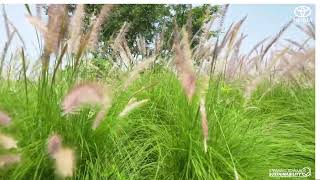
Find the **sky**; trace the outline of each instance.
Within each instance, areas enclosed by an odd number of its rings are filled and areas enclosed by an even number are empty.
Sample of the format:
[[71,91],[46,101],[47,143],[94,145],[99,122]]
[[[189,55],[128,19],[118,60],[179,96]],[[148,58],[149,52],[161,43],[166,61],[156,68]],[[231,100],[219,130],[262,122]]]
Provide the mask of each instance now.
[[[244,41],[240,50],[243,52],[248,52],[256,43],[265,38],[274,36],[281,28],[285,24],[291,19],[295,17],[294,10],[297,6],[301,6],[301,4],[297,5],[284,5],[286,4],[265,5],[231,4],[227,13],[224,27],[227,28],[231,23],[239,20],[247,15],[247,18],[242,27],[241,32],[248,35]],[[8,17],[17,28],[19,32],[22,36],[26,44],[26,52],[28,59],[34,59],[38,58],[39,54],[37,46],[37,39],[34,27],[29,24],[25,17],[28,14],[23,4],[17,4],[15,5],[5,5],[5,7]],[[283,39],[288,38],[299,42],[307,36],[294,26],[291,26],[285,33],[282,38]],[[3,18],[1,15],[0,20],[0,51],[1,53],[4,45],[7,40]],[[11,50],[21,47],[21,44],[16,36],[11,46]],[[310,7],[312,9],[310,18],[314,23],[315,13],[315,7],[312,5],[305,5]],[[34,6],[30,6],[33,14],[35,14],[35,10]],[[303,22],[296,22],[301,24]]]
[[[225,27],[229,27],[232,22],[238,21],[247,15],[247,18],[241,28],[241,32],[248,35],[246,39],[243,42],[241,49],[243,52],[247,52],[258,42],[268,37],[272,37],[276,35],[285,24],[295,17],[294,9],[297,7],[302,5],[288,5],[282,4],[264,5],[261,4],[257,5],[231,5],[226,15],[225,23]],[[306,37],[306,35],[293,25],[288,28],[281,38],[282,39],[290,39],[299,42],[303,41]],[[311,8],[311,12],[310,19],[314,24],[315,14],[315,7],[312,5],[304,5]],[[297,24],[303,25],[303,20],[298,19],[294,22]]]
[[[35,48],[38,46],[36,33],[35,29],[26,19],[26,15],[28,15],[27,11],[24,5],[15,4],[13,5],[5,5],[6,12],[9,20],[14,24],[24,40],[24,41],[26,45],[25,53],[26,53],[28,57],[36,59],[39,54],[39,52],[38,48]],[[6,41],[7,41],[7,37],[5,29],[4,20],[2,16],[2,11],[1,9],[0,26],[0,52],[2,53],[3,48]],[[17,36],[15,36],[11,44],[10,50],[14,51],[14,49],[21,48],[22,44],[19,40]],[[35,15],[35,7],[30,7],[33,12]]]

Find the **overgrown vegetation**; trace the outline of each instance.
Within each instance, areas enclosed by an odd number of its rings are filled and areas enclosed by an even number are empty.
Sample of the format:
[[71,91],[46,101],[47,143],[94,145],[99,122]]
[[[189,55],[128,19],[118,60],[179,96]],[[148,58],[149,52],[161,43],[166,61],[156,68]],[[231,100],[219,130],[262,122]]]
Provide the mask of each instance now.
[[[293,22],[286,24],[275,37],[260,42],[247,54],[242,54],[239,50],[242,41],[246,36],[239,33],[245,18],[231,25],[225,33],[215,37],[211,36],[211,32],[222,32],[223,20],[229,5],[224,6],[205,24],[201,28],[202,34],[189,33],[187,26],[180,27],[173,22],[172,34],[167,41],[160,38],[148,47],[142,37],[136,41],[141,56],[133,56],[126,40],[129,25],[125,23],[109,45],[113,50],[111,55],[107,53],[102,57],[88,58],[88,54],[96,52],[96,48],[101,48],[101,44],[97,44],[102,25],[108,18],[113,6],[104,4],[98,16],[86,32],[81,31],[84,21],[84,5],[77,5],[74,16],[69,19],[66,6],[60,5],[48,5],[48,25],[39,18],[31,15],[26,18],[40,31],[44,40],[41,57],[34,68],[24,57],[24,51],[17,50],[21,66],[14,70],[14,64],[8,63],[1,77],[0,92],[0,125],[1,131],[0,177],[7,179],[53,179],[57,177],[78,179],[269,179],[269,169],[279,168],[298,168],[311,167],[314,179],[314,135],[315,129],[314,52],[313,42],[315,38],[313,23],[298,27],[310,37],[304,44],[292,41],[283,48],[275,48],[280,37]],[[9,40],[4,47],[10,46],[10,37],[18,33],[6,17]],[[165,42],[171,46],[170,50],[161,48]],[[1,59],[2,65],[6,60],[6,49]],[[194,46],[190,46],[195,39],[199,43]],[[9,142],[4,136],[11,138]]]

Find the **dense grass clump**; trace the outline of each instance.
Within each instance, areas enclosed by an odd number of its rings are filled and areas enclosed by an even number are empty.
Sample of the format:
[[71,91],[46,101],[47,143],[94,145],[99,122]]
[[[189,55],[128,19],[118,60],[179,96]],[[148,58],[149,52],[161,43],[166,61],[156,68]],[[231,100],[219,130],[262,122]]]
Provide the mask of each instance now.
[[[241,179],[267,179],[269,175],[269,169],[284,168],[297,168],[310,167],[314,173],[314,116],[315,112],[314,107],[315,101],[314,88],[291,87],[284,84],[277,85],[265,94],[264,85],[260,86],[249,101],[244,99],[242,88],[233,83],[228,83],[217,78],[211,80],[206,100],[209,133],[207,154],[204,150],[199,109],[199,97],[195,97],[189,102],[179,82],[173,73],[161,70],[143,74],[135,83],[113,100],[112,106],[101,125],[94,131],[90,128],[97,112],[95,108],[85,108],[75,115],[62,116],[61,102],[70,85],[63,80],[53,87],[45,87],[40,97],[38,85],[30,82],[27,102],[25,95],[24,84],[20,81],[9,84],[0,84],[0,107],[12,117],[12,124],[8,127],[1,127],[1,131],[11,135],[18,140],[18,149],[10,150],[22,155],[21,162],[16,165],[10,166],[0,172],[1,177],[7,179],[53,179],[55,175],[53,161],[49,156],[47,150],[47,138],[54,133],[61,135],[66,146],[72,147],[75,151],[77,164],[74,179],[233,179],[237,176]],[[119,114],[133,96],[139,99],[150,99],[145,105],[134,110],[125,117],[120,118]]]

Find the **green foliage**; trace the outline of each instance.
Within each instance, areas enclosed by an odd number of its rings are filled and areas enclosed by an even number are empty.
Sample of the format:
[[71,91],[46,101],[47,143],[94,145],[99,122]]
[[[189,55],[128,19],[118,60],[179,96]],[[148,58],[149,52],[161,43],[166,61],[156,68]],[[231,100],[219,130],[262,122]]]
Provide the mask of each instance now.
[[[174,19],[176,19],[177,24],[181,27],[187,24],[188,18],[189,16],[192,21],[192,36],[196,34],[204,24],[213,14],[218,12],[218,6],[205,5],[193,7],[189,5],[144,5],[130,4],[128,5],[119,5],[114,8],[105,24],[103,26],[101,36],[101,41],[108,42],[112,36],[116,34],[120,29],[122,25],[126,22],[130,23],[130,27],[126,36],[130,48],[135,52],[137,52],[137,45],[134,43],[139,35],[146,38],[146,43],[149,44],[155,41],[155,36],[164,31],[164,42],[168,41],[172,35]],[[86,8],[87,15],[85,20],[89,25],[91,14],[98,14],[102,5],[87,5]],[[169,44],[163,49],[171,49],[171,44]]]
[[[314,158],[315,98],[314,89],[308,88],[291,87],[284,84],[277,85],[268,93],[262,96],[264,85],[258,89],[251,100],[245,103],[241,89],[236,85],[224,83],[217,78],[211,81],[206,101],[209,129],[208,153],[204,153],[200,117],[198,110],[198,97],[189,103],[175,75],[169,72],[159,69],[146,73],[127,90],[123,92],[115,99],[111,108],[100,127],[95,132],[90,128],[97,110],[85,108],[77,114],[69,116],[61,116],[60,103],[62,98],[71,85],[61,77],[67,76],[68,71],[63,73],[52,90],[47,89],[48,94],[45,98],[38,96],[39,90],[33,82],[28,82],[29,92],[29,104],[16,102],[25,102],[24,83],[17,81],[10,85],[1,84],[0,89],[0,108],[8,112],[13,117],[13,124],[7,128],[1,127],[1,131],[9,133],[19,141],[17,150],[22,156],[22,162],[2,170],[0,175],[2,179],[54,179],[54,166],[46,151],[46,142],[49,135],[55,132],[62,136],[64,144],[76,150],[77,159],[77,170],[74,179],[235,179],[233,162],[241,179],[268,179],[268,172],[270,168],[297,168],[310,167],[314,173]],[[124,118],[118,118],[119,114],[133,95],[139,99],[151,99],[146,105],[135,110]],[[146,87],[151,84],[156,84],[140,92],[141,88]]]

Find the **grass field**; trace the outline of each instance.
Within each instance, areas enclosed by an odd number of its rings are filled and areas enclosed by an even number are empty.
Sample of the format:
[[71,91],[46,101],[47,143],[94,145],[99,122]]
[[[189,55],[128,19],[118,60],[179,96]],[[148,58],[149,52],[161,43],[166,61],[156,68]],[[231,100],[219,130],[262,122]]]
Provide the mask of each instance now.
[[[232,26],[218,48],[221,56],[214,49],[211,70],[203,75],[196,64],[202,58],[208,58],[200,52],[205,47],[200,47],[190,50],[185,30],[175,27],[173,39],[173,55],[165,58],[157,55],[153,55],[133,64],[131,68],[125,71],[109,64],[101,69],[83,55],[87,52],[80,48],[77,55],[70,55],[72,59],[64,58],[68,43],[61,40],[60,49],[53,64],[49,63],[52,51],[45,46],[42,56],[42,63],[36,73],[26,67],[23,50],[19,59],[22,64],[14,78],[0,76],[0,112],[11,118],[9,123],[4,121],[5,117],[0,115],[0,130],[0,179],[9,179],[161,179],[269,179],[269,169],[301,169],[307,167],[311,168],[312,175],[306,178],[314,179],[315,153],[315,110],[314,63],[314,48],[297,49],[290,46],[276,52],[271,57],[267,52],[291,23],[286,24],[272,40],[264,46],[256,56],[235,56],[235,48],[239,46],[237,33],[244,19]],[[81,42],[80,46],[85,48],[87,42]],[[67,61],[66,66],[61,68],[62,61]],[[14,140],[4,139],[4,134]],[[50,39],[44,39],[47,46]],[[36,74],[35,78],[31,77],[32,72]],[[279,60],[286,63],[274,63]],[[282,68],[278,73],[275,68]],[[38,24],[33,19],[31,23]],[[251,68],[256,71],[246,71]],[[258,63],[249,64],[253,61]]]
[[[22,155],[22,162],[1,172],[2,176],[12,179],[21,179],[28,177],[38,179],[45,178],[53,178],[54,172],[51,159],[47,156],[46,145],[48,136],[54,132],[60,134],[67,145],[74,148],[77,156],[77,170],[75,174],[76,178],[101,179],[234,179],[235,168],[241,179],[259,179],[263,177],[267,178],[269,169],[282,167],[291,168],[310,167],[314,170],[314,88],[292,88],[285,85],[279,85],[262,97],[263,87],[255,93],[252,99],[244,104],[245,100],[238,86],[226,85],[223,81],[215,80],[211,82],[206,100],[209,129],[208,152],[204,152],[199,111],[199,105],[196,100],[189,104],[178,81],[172,73],[162,70],[158,72],[151,72],[146,74],[128,90],[123,92],[115,101],[103,123],[95,132],[90,128],[94,118],[95,110],[86,109],[75,115],[68,117],[61,117],[60,102],[68,85],[62,82],[53,89],[48,89],[48,94],[41,98],[38,94],[37,84],[29,83],[29,100],[27,105],[23,84],[18,82],[7,86],[1,86],[0,95],[0,106],[13,117],[13,124],[9,127],[1,130],[15,137],[18,141],[18,149],[14,151]],[[134,93],[138,99],[150,99],[145,106],[136,109],[126,117],[118,118],[119,114],[130,98]],[[138,90],[150,84],[154,85],[142,91]]]

